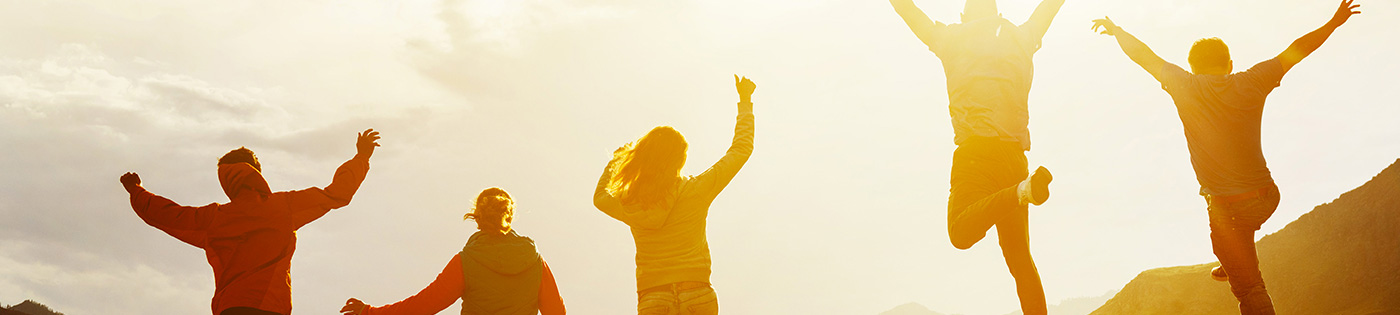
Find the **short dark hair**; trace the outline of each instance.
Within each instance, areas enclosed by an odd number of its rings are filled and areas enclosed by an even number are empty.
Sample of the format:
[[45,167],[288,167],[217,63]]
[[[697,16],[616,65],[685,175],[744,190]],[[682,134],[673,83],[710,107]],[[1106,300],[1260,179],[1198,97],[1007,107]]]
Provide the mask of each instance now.
[[1228,67],[1230,62],[1230,55],[1228,47],[1220,38],[1213,37],[1199,40],[1194,43],[1189,54],[1188,60],[1193,69],[1222,68]]
[[218,161],[218,165],[241,163],[248,163],[261,173],[262,170],[257,158],[253,151],[244,147],[240,147],[229,152],[222,156]]

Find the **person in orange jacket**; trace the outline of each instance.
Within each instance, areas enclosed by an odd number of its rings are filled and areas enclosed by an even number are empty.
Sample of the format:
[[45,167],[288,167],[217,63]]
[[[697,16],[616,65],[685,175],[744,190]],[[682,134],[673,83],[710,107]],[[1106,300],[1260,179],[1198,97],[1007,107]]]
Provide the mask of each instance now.
[[126,173],[119,178],[129,194],[131,205],[138,216],[148,224],[188,244],[203,249],[214,274],[216,287],[211,306],[213,315],[258,315],[291,314],[290,261],[296,247],[296,230],[324,215],[330,210],[348,205],[367,173],[369,166],[368,161],[378,143],[379,133],[369,128],[357,136],[357,154],[338,168],[331,184],[322,189],[314,187],[296,191],[272,192],[261,173],[261,166],[253,152],[246,148],[234,149],[218,160],[218,172],[220,183],[230,202],[222,204],[216,203],[195,207],[182,205],[147,191],[136,173]]
[[341,310],[342,314],[355,315],[436,314],[460,298],[462,302],[462,314],[545,315],[565,315],[565,308],[552,272],[536,250],[533,240],[520,235],[511,227],[514,215],[514,201],[506,191],[493,186],[484,190],[478,195],[473,210],[463,218],[476,221],[478,231],[471,236],[460,253],[454,256],[434,281],[418,293],[399,302],[372,308],[357,298],[349,298]]

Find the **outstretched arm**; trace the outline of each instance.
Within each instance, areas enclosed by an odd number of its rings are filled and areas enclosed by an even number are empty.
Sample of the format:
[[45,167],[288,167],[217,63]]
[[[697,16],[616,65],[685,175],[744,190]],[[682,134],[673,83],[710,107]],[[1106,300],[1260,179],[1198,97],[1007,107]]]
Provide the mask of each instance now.
[[140,177],[135,173],[127,173],[120,177],[120,181],[130,195],[130,203],[136,214],[146,223],[188,244],[201,248],[206,247],[208,241],[207,230],[212,222],[218,208],[217,203],[199,207],[182,206],[166,198],[153,194],[142,187]]
[[1361,14],[1356,10],[1361,5],[1353,5],[1354,0],[1343,0],[1331,20],[1318,29],[1311,32],[1294,41],[1286,50],[1277,56],[1285,72],[1291,69],[1291,68],[1313,52],[1323,44],[1337,28],[1347,21],[1352,15]]
[[1094,20],[1093,30],[1097,31],[1102,28],[1101,34],[1109,35],[1115,37],[1122,50],[1136,63],[1148,72],[1155,77],[1160,78],[1160,73],[1166,62],[1154,52],[1150,48],[1135,37],[1116,25],[1107,16],[1106,18]]
[[1065,0],[1044,0],[1037,7],[1028,21],[1021,26],[1025,28],[1038,39],[1043,38],[1047,31],[1053,19],[1057,14]]
[[398,302],[376,307],[371,307],[358,299],[350,298],[340,312],[346,315],[386,315],[409,314],[435,314],[450,306],[462,296],[465,279],[462,272],[460,253],[452,258],[446,266],[432,282],[418,293]]
[[331,183],[323,189],[314,187],[302,190],[273,194],[276,196],[285,194],[290,206],[290,211],[285,222],[294,230],[319,218],[330,210],[348,205],[365,178],[369,168],[369,159],[372,155],[375,147],[380,146],[377,142],[380,138],[379,133],[371,128],[357,135],[357,153],[354,157],[337,168]]
[[[891,4],[908,26],[922,42],[931,48],[935,46],[939,38],[939,30],[944,24],[934,22],[920,9],[914,4],[912,0],[890,0]],[[1063,1],[1061,0],[1046,0],[1049,1]]]

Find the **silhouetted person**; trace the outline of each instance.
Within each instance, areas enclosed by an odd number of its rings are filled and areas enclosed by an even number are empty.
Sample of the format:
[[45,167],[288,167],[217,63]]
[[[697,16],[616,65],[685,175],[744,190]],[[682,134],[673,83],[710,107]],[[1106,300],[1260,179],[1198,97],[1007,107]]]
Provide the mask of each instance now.
[[719,314],[718,298],[710,284],[711,258],[706,236],[706,220],[710,204],[735,176],[751,155],[755,130],[751,99],[755,86],[749,79],[735,76],[736,86],[740,97],[735,133],[731,146],[723,157],[702,174],[684,177],[680,172],[685,164],[687,144],[680,132],[668,126],[656,127],[639,139],[616,150],[598,182],[594,197],[595,208],[630,226],[636,247],[638,313],[643,315],[692,314]]
[[323,189],[314,187],[296,191],[272,192],[262,175],[260,164],[251,150],[240,148],[231,151],[218,160],[218,172],[220,183],[230,202],[223,204],[213,203],[198,207],[183,206],[145,190],[137,173],[126,173],[119,179],[130,194],[131,205],[138,216],[148,224],[186,243],[203,249],[214,273],[216,287],[212,303],[212,313],[220,315],[250,315],[291,314],[290,262],[296,246],[296,230],[326,214],[329,210],[346,206],[367,174],[370,158],[378,144],[379,133],[369,129],[357,135],[357,154],[338,168],[330,185]]
[[959,249],[968,249],[985,237],[988,230],[995,226],[1006,263],[1015,281],[1022,310],[1026,314],[1043,314],[1047,312],[1042,284],[1029,249],[1028,204],[1040,205],[1048,199],[1051,173],[1042,166],[1028,177],[1026,152],[1030,149],[1028,122],[1028,97],[1032,81],[1032,56],[1041,46],[1041,41],[1064,0],[1046,0],[1041,2],[1027,22],[1017,25],[998,15],[995,0],[967,0],[960,23],[949,25],[932,21],[909,0],[890,0],[891,4],[918,38],[941,60],[945,70],[956,148],[953,154],[948,207],[948,231],[952,244]]
[[1273,213],[1279,204],[1279,193],[1263,156],[1260,143],[1260,124],[1266,97],[1279,83],[1286,72],[1319,47],[1335,29],[1359,12],[1350,0],[1344,0],[1330,21],[1320,28],[1298,39],[1277,57],[1257,64],[1247,71],[1234,73],[1227,46],[1218,38],[1201,39],[1192,46],[1188,57],[1192,73],[1157,56],[1150,48],[1107,18],[1095,20],[1093,29],[1114,37],[1127,55],[1160,82],[1173,99],[1183,125],[1193,168],[1201,186],[1200,193],[1207,200],[1213,250],[1222,265],[1210,273],[1216,280],[1228,280],[1242,314],[1275,314],[1260,273],[1253,235]]
[[471,236],[461,251],[450,260],[434,281],[418,293],[399,302],[372,308],[358,299],[350,298],[340,312],[347,315],[436,314],[458,300],[462,300],[462,314],[531,315],[535,314],[554,315],[565,315],[565,308],[554,278],[548,266],[538,253],[533,240],[518,234],[512,227],[515,205],[510,195],[501,188],[492,187],[484,190],[477,197],[473,208],[464,218],[476,221],[478,231]]

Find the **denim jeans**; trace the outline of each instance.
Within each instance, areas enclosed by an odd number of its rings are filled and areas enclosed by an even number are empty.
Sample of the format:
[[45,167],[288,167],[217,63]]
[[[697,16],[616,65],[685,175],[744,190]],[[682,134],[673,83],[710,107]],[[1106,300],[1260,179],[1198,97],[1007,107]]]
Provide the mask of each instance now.
[[1257,197],[1230,202],[1211,202],[1208,198],[1208,207],[1213,250],[1227,274],[1232,293],[1240,303],[1239,308],[1242,315],[1270,315],[1275,314],[1271,300],[1266,290],[1259,267],[1259,263],[1255,246],[1254,233],[1274,212],[1281,201],[1277,186],[1272,185]]
[[951,241],[956,248],[966,249],[981,241],[992,227],[996,227],[1000,246],[1006,263],[1016,283],[1018,297],[1024,314],[1035,315],[1047,313],[1043,287],[1029,248],[1028,206],[1019,203],[1017,185],[1028,177],[1028,163],[1021,145],[1017,142],[1004,141],[994,138],[973,138],[965,141],[954,151],[950,182],[951,187],[948,205],[948,231]]
[[644,293],[639,295],[638,310],[639,315],[719,315],[719,307],[716,294],[712,287],[706,286],[697,288]]

